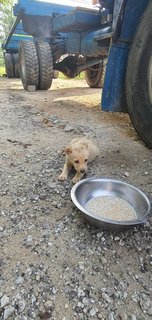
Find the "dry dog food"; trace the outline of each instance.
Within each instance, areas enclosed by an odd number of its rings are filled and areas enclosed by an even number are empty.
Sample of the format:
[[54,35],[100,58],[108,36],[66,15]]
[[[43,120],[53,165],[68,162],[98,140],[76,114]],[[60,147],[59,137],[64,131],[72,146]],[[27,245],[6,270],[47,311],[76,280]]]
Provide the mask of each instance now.
[[102,196],[91,199],[87,202],[86,209],[91,213],[93,213],[98,216],[114,220],[119,221],[129,220],[133,220],[136,219],[136,213],[132,207],[131,205],[130,205],[125,201],[119,198],[112,196]]

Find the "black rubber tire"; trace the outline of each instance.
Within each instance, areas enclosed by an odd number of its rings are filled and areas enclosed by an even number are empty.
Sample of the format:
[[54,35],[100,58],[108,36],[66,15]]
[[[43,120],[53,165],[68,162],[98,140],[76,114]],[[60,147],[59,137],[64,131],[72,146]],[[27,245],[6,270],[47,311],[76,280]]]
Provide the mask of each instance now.
[[14,71],[12,57],[11,53],[5,53],[4,60],[5,58],[5,63],[6,73],[8,78],[14,78]]
[[52,53],[50,45],[46,42],[42,40],[37,40],[36,43],[36,47],[38,56],[39,64],[39,80],[38,89],[41,90],[48,90],[51,86],[54,75],[53,66],[53,60]]
[[14,70],[14,77],[16,78],[20,78],[20,74],[19,59],[19,55],[17,52],[16,54],[12,54],[12,58]]
[[[152,30],[151,26],[152,8],[152,1],[150,1],[143,15],[138,27],[129,56],[126,77],[126,93],[128,108],[128,112],[133,125],[135,129],[144,143],[151,149],[152,147],[152,99],[149,94],[149,87],[150,79],[148,82],[148,73],[150,62],[152,65]],[[151,84],[151,96],[152,94],[152,82]]]
[[36,47],[34,42],[29,40],[25,41],[22,41],[20,45],[19,53],[20,71],[21,78],[24,89],[27,90],[29,85],[35,86],[37,90],[38,86],[39,76],[39,64]]
[[102,88],[104,83],[105,69],[106,67],[104,65],[100,64],[97,64],[93,66],[84,71],[85,77],[85,79],[88,85],[92,88]]

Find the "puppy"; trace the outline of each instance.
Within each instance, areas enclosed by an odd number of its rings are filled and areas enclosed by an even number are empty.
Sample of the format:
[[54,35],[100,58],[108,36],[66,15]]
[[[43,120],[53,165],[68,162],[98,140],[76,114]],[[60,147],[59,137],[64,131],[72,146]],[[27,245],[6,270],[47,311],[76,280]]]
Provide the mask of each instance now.
[[70,143],[63,151],[62,153],[66,155],[66,159],[62,172],[59,176],[58,179],[62,181],[67,179],[68,175],[69,172],[72,167],[74,167],[76,171],[76,173],[73,179],[73,183],[76,183],[81,180],[82,177],[87,170],[87,164],[93,161],[99,153],[99,151],[97,147],[93,144],[93,142],[86,138],[74,138]]

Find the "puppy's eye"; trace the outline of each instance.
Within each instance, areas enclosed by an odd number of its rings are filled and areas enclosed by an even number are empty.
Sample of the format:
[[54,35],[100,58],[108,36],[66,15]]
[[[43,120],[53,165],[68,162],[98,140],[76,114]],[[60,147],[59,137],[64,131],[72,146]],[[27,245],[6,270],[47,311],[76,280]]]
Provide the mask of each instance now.
[[85,162],[89,161],[87,160],[89,159],[85,159]]
[[78,165],[79,161],[80,160],[75,160],[75,164],[76,162]]

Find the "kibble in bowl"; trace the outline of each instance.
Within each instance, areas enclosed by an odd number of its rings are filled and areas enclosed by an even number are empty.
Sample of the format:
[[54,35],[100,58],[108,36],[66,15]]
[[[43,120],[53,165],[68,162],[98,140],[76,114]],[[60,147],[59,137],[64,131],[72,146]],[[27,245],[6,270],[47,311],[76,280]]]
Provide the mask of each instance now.
[[129,220],[127,221],[133,220],[137,218],[136,213],[132,206],[128,204],[129,203],[117,197],[111,196],[101,196],[92,199],[87,202],[86,207],[87,210],[98,216],[117,221],[124,221]]
[[103,227],[115,229],[121,229],[143,223],[148,217],[150,210],[150,203],[148,198],[143,192],[129,184],[118,180],[98,178],[90,178],[79,181],[72,189],[71,192],[71,196],[72,200],[76,206],[80,209],[85,218],[86,218],[92,223],[99,227],[101,226]]

